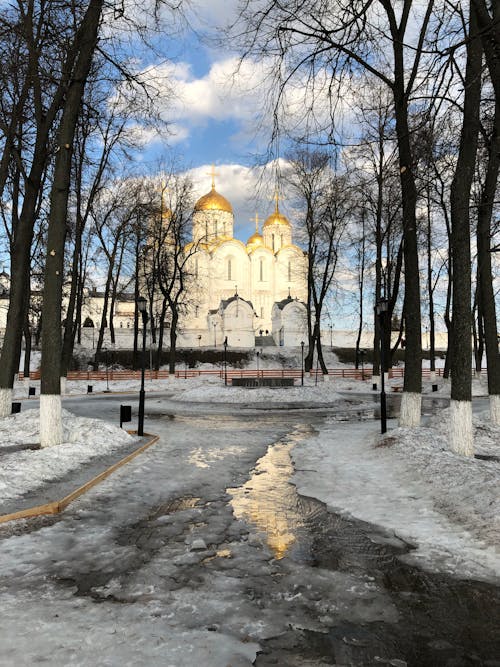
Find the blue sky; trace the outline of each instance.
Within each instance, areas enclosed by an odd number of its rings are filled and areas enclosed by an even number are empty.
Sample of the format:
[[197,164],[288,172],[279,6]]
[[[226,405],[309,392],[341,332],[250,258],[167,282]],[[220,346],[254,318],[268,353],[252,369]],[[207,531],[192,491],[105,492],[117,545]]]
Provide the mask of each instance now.
[[[188,30],[174,39],[166,38],[164,51],[171,61],[160,60],[156,63],[149,58],[140,63],[140,68],[146,71],[159,92],[158,106],[163,119],[167,121],[171,130],[169,135],[155,136],[144,133],[147,140],[137,157],[148,172],[152,173],[171,163],[173,155],[176,161],[192,172],[197,197],[210,190],[211,180],[208,174],[212,162],[217,166],[216,189],[232,203],[235,214],[235,236],[244,241],[256,230],[251,220],[257,211],[262,222],[272,213],[274,184],[266,177],[267,188],[258,184],[261,170],[252,171],[256,154],[265,150],[268,138],[263,134],[257,139],[255,131],[255,119],[262,107],[261,68],[252,63],[246,64],[235,79],[234,75],[237,62],[237,54],[224,47],[215,47],[211,37],[221,33],[220,27],[230,19],[229,13],[236,9],[236,1],[196,0],[190,16],[195,30]],[[286,202],[280,205],[286,215]],[[174,99],[169,93],[169,88],[174,89]]]
[[[151,72],[160,91],[164,85],[165,96],[159,100],[163,118],[171,123],[172,133],[169,137],[155,138],[145,146],[141,158],[153,172],[162,163],[168,165],[172,154],[191,172],[197,198],[209,191],[211,186],[210,172],[212,163],[216,166],[216,188],[232,205],[235,217],[234,236],[245,242],[255,231],[254,215],[259,214],[261,231],[263,222],[274,211],[275,174],[272,164],[266,169],[256,166],[256,156],[267,151],[272,124],[267,122],[268,133],[256,131],[256,120],[264,110],[267,97],[263,83],[264,63],[246,62],[235,77],[237,54],[225,48],[217,49],[197,36],[194,32],[189,32],[174,46],[175,58],[171,63],[161,63]],[[203,26],[213,32],[216,28],[216,20],[223,22],[228,12],[224,3],[199,0],[197,6],[209,8],[211,23]],[[293,209],[285,197],[279,201],[280,210],[294,223]],[[177,97],[172,101],[168,95],[168,87],[172,84]],[[291,101],[301,106],[300,89]],[[353,277],[345,275],[346,282],[350,282]],[[300,243],[295,233],[293,241]],[[350,311],[353,304],[345,304]],[[214,6],[221,11],[213,11]]]

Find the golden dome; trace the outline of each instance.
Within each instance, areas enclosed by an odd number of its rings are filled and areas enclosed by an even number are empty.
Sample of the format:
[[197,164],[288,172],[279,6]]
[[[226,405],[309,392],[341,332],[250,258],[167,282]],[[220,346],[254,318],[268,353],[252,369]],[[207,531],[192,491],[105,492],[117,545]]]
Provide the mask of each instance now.
[[253,246],[263,245],[263,238],[261,234],[257,232],[256,232],[248,239],[247,244],[248,245],[255,245]]
[[194,210],[197,211],[223,211],[233,213],[232,205],[221,195],[216,191],[213,185],[211,191],[200,198],[195,205]]
[[287,218],[279,212],[278,203],[276,203],[275,211],[268,217],[263,226],[264,227],[270,226],[275,224],[282,225],[290,227],[290,224]]

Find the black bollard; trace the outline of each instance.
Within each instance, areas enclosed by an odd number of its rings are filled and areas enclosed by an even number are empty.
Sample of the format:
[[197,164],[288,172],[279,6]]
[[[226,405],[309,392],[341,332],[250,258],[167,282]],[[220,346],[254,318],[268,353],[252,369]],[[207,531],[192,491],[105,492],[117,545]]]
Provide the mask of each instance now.
[[120,405],[120,428],[122,428],[123,423],[126,422],[131,422],[132,418],[131,406],[129,405]]
[[372,386],[372,390],[375,391],[377,390],[377,383],[373,383]]
[[30,386],[28,390],[28,393],[29,397],[37,395],[36,394],[36,388],[31,386]]
[[89,394],[93,392],[93,387],[92,385],[88,385],[87,388],[87,394]]
[[12,402],[11,410],[11,414],[21,413],[21,403],[19,402]]

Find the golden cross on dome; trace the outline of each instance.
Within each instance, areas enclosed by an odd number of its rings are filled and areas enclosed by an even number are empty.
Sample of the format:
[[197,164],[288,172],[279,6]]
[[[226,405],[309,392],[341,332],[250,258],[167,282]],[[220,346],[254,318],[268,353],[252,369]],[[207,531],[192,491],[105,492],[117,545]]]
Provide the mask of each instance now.
[[279,213],[279,200],[284,198],[279,196],[279,189],[277,185],[276,187],[274,196],[275,204],[275,212],[278,213]]
[[255,222],[256,232],[257,233],[259,233],[259,217],[257,212],[256,211],[255,217],[250,220],[254,222]]
[[210,175],[212,179],[212,189],[215,189],[215,176],[218,175],[216,176],[220,175],[216,172],[215,167],[215,163],[212,163],[211,170],[212,171],[208,174],[206,175]]
[[160,212],[163,217],[169,209],[168,203],[166,199],[169,188],[170,190],[167,179],[163,177],[160,182],[161,205]]

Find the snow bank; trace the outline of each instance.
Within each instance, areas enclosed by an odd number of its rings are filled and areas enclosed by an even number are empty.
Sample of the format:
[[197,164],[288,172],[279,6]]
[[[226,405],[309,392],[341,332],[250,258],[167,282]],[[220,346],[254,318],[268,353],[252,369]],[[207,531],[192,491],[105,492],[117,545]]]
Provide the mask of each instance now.
[[63,431],[64,443],[60,446],[38,450],[39,440],[39,410],[32,409],[0,420],[0,497],[5,501],[18,497],[49,482],[59,479],[69,471],[77,468],[84,463],[132,443],[137,439],[118,427],[98,419],[78,417],[63,409]]

